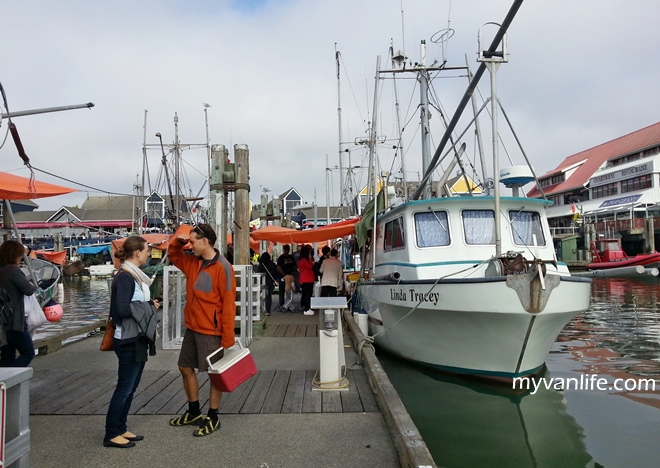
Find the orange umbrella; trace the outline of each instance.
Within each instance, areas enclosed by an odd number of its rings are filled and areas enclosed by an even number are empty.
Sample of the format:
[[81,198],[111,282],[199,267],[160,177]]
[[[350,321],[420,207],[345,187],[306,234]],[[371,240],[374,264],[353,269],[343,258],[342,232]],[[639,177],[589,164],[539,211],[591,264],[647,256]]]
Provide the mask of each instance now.
[[30,184],[30,179],[3,172],[0,172],[0,199],[13,200],[23,200],[40,198],[61,195],[78,191],[75,189],[39,181],[34,181]]

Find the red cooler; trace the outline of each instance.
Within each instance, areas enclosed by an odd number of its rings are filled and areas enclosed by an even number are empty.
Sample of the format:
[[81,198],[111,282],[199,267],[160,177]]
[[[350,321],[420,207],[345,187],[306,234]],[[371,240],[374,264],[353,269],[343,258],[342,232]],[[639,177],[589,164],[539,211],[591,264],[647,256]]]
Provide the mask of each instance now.
[[206,359],[209,367],[207,372],[212,383],[215,387],[223,392],[231,392],[244,382],[257,373],[256,365],[249,349],[242,347],[238,340],[236,344],[230,348],[226,349],[222,358],[213,364],[211,364],[211,358],[225,348],[220,348],[209,355]]

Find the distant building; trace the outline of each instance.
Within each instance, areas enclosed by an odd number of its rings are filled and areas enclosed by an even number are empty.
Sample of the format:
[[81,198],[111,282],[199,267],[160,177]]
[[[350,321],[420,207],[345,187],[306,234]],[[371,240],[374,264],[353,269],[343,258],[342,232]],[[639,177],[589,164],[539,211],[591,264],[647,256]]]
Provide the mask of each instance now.
[[[545,196],[555,204],[547,210],[550,225],[556,233],[561,233],[561,229],[573,227],[576,218],[583,218],[591,222],[599,223],[610,220],[632,220],[649,217],[660,217],[660,133],[660,122],[568,157],[556,168],[539,177],[539,182]],[[528,191],[528,197],[539,198],[543,195],[537,186]],[[637,227],[638,222],[628,222],[626,226]]]
[[287,214],[292,214],[294,207],[302,203],[302,197],[296,189],[292,187],[280,195],[279,198],[281,201],[281,212],[283,216]]

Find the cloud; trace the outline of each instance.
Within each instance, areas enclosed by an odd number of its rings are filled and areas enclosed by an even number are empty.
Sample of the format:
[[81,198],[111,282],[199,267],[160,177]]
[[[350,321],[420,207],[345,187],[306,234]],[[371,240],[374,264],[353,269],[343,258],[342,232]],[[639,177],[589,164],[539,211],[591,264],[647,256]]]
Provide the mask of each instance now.
[[[419,41],[427,40],[429,62],[443,59],[441,46],[430,41],[434,33],[448,27],[449,2],[409,1],[389,1],[207,1],[77,2],[58,0],[10,0],[3,6],[2,81],[12,111],[91,102],[97,105],[91,110],[77,110],[14,119],[34,166],[107,191],[130,193],[141,171],[143,136],[149,145],[156,145],[155,132],[161,132],[165,145],[174,142],[174,114],[178,115],[179,140],[184,143],[205,144],[204,102],[212,105],[207,111],[211,144],[249,144],[252,188],[264,185],[279,194],[294,185],[309,202],[316,192],[319,204],[325,204],[326,154],[332,167],[338,165],[338,110],[335,47],[341,52],[342,131],[344,142],[363,137],[372,115],[376,56],[381,54],[385,68],[388,48],[404,49],[412,62],[419,61]],[[498,72],[498,94],[538,172],[542,173],[557,166],[565,157],[656,122],[660,93],[655,83],[660,65],[653,59],[660,34],[654,23],[660,6],[649,0],[632,3],[621,0],[557,0],[545,3],[524,2],[509,31],[509,61]],[[503,20],[511,2],[503,0],[451,2],[451,27],[456,30],[446,49],[449,64],[465,64],[465,53],[476,71],[477,31],[485,22]],[[398,81],[409,177],[420,171],[417,103],[419,91],[413,78]],[[383,80],[378,115],[379,131],[391,138],[397,134],[391,80]],[[439,79],[433,85],[449,120],[468,81],[462,77],[453,83]],[[183,150],[193,194],[201,188],[206,170],[205,149]],[[22,166],[10,139],[0,151],[0,171]],[[43,208],[82,203],[85,193],[38,201]],[[156,183],[161,155],[158,146],[149,146],[148,154],[152,184]],[[348,144],[353,165],[366,165],[368,153]],[[381,169],[390,170],[393,152],[383,146],[379,151]],[[433,111],[434,143],[439,142],[441,115]],[[338,202],[338,174],[332,171],[334,203]],[[489,94],[487,73],[479,86],[483,94]],[[359,171],[360,185],[366,182],[365,171]],[[43,180],[62,183],[44,175]]]

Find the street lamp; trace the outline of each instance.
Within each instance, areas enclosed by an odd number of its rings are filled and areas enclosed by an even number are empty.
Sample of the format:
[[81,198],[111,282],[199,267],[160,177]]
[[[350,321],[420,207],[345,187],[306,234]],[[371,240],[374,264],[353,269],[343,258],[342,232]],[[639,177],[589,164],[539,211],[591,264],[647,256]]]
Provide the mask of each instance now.
[[[313,208],[314,224],[314,229],[318,228],[317,227],[318,212],[317,211],[318,207],[316,203],[311,204],[302,204],[294,206],[292,210],[302,210],[306,209]],[[317,243],[315,241],[313,244],[314,257],[315,261],[318,261]]]

